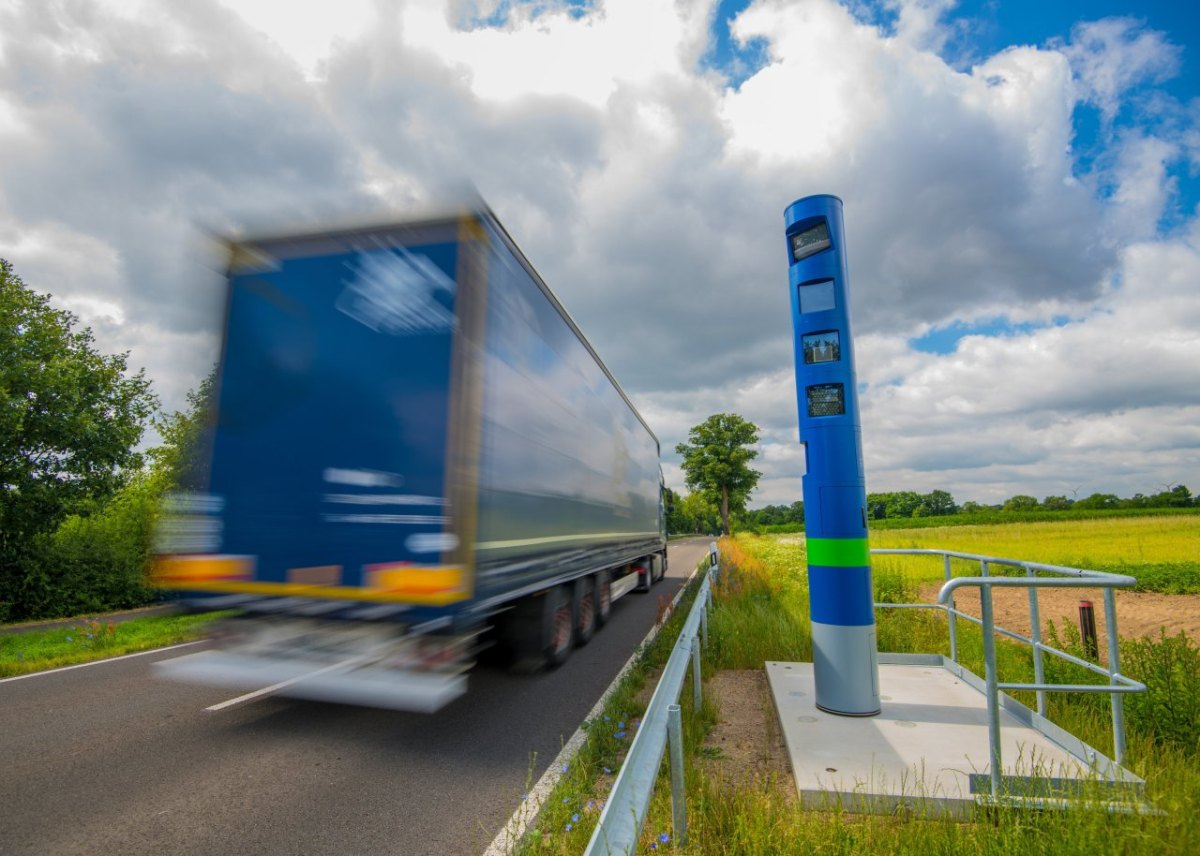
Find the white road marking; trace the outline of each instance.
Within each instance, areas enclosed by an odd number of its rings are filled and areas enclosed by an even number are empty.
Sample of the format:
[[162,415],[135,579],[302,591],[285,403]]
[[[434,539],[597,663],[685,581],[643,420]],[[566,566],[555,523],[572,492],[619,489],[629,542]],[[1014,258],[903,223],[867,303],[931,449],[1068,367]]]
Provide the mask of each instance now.
[[0,679],[0,683],[15,681],[70,670],[107,663],[150,654],[159,653],[193,645],[198,644],[206,640],[198,640],[165,647],[82,663]]
[[343,669],[363,661],[363,657],[355,657],[272,685],[208,707],[204,710],[212,712],[219,711],[237,704],[267,695],[298,682],[338,669]]

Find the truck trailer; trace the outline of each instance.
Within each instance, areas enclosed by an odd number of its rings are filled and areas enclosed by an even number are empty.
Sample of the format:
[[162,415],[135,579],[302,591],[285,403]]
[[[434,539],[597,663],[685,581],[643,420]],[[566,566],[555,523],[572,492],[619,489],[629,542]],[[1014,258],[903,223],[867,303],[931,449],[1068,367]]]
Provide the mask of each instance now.
[[406,710],[433,712],[466,692],[468,672],[483,645],[497,645],[521,671],[557,666],[606,622],[616,599],[632,589],[647,591],[667,570],[659,441],[566,311],[488,208],[478,208],[381,226],[228,241],[225,319],[210,419],[192,458],[200,462],[188,485],[170,498],[160,533],[152,579],[194,607],[237,610],[214,628],[212,649],[166,662],[159,669],[169,678]]

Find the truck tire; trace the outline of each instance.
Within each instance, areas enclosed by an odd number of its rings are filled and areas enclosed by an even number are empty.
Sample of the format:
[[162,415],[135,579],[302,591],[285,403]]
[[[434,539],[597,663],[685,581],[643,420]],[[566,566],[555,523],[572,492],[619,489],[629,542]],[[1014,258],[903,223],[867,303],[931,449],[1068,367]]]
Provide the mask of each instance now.
[[587,576],[576,580],[573,587],[573,610],[575,634],[574,643],[576,647],[581,647],[587,644],[593,637],[596,629],[596,598],[595,581],[593,577]]
[[574,647],[575,627],[572,588],[568,586],[558,586],[546,593],[543,625],[545,643],[543,647],[547,667],[551,669],[557,668],[567,661]]
[[650,564],[646,559],[633,563],[634,572],[639,574],[639,580],[634,590],[640,593],[648,593],[654,581],[652,577]]
[[557,586],[542,593],[523,598],[502,616],[498,624],[501,646],[509,654],[511,670],[517,673],[532,674],[546,667],[554,668],[567,661],[574,644],[572,589],[568,586]]
[[596,611],[595,612],[597,628],[604,626],[608,621],[612,608],[611,583],[611,573],[608,569],[596,574],[594,578]]
[[665,576],[666,568],[665,557],[660,554],[656,554],[650,557],[650,564],[652,584],[662,580]]

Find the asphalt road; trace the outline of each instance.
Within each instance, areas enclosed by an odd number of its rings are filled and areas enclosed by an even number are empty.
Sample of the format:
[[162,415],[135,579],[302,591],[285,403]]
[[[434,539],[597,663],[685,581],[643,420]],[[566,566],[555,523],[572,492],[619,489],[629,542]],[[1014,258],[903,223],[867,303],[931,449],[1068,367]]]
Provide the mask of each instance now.
[[0,854],[120,853],[125,854],[480,854],[518,806],[529,783],[537,780],[653,624],[660,596],[672,596],[706,551],[708,538],[672,543],[669,574],[648,596],[630,593],[615,605],[611,622],[558,671],[518,677],[497,668],[476,668],[468,694],[437,714],[429,716],[268,697],[212,713],[204,709],[242,692],[161,682],[150,675],[152,662],[198,650],[197,646],[0,683]]

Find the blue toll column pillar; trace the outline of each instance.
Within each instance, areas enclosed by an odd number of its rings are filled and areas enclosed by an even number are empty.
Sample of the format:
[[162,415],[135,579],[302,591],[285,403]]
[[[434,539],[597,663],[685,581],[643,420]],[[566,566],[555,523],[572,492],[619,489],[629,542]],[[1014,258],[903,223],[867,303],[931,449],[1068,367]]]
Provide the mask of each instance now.
[[816,702],[820,710],[843,715],[869,716],[880,712],[876,637],[867,535],[865,484],[848,302],[848,284],[841,200],[828,194],[795,200],[785,211],[789,282],[794,330],[800,437],[806,453],[806,471],[803,480]]

